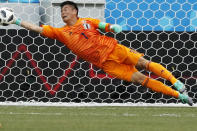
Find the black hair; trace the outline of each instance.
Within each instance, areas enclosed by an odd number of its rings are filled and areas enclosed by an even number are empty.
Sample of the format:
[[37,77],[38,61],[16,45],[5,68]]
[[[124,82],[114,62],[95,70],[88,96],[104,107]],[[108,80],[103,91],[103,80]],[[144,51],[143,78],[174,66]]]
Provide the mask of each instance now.
[[63,6],[67,5],[71,5],[73,8],[77,10],[77,17],[78,15],[78,8],[77,4],[71,1],[65,1],[66,2],[62,2],[60,5],[60,6],[62,10]]

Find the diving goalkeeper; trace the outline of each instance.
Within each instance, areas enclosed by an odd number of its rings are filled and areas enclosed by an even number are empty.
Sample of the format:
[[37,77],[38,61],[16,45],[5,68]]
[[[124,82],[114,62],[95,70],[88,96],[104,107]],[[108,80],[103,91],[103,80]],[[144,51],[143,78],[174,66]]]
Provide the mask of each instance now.
[[[25,21],[15,18],[12,23],[21,26],[25,28],[39,33],[44,36],[49,38],[58,40],[67,46],[70,50],[81,58],[89,62],[103,70],[107,73],[119,79],[124,80],[130,82],[141,84],[141,85],[151,89],[156,92],[160,92],[167,95],[180,99],[183,103],[187,103],[192,106],[193,102],[191,98],[185,93],[185,87],[183,83],[175,78],[169,71],[160,64],[150,61],[146,60],[143,56],[143,54],[136,51],[128,48],[120,44],[113,38],[105,36],[100,34],[99,29],[106,32],[111,32],[118,33],[122,31],[121,25],[105,23],[97,19],[89,18],[78,18],[78,8],[75,2],[70,1],[66,1],[61,4],[61,16],[63,21],[66,25],[60,28],[55,28],[49,25],[44,25],[41,27]],[[170,87],[165,85],[161,82],[157,80],[152,79],[138,71],[136,68],[147,70],[171,82],[176,89],[176,91]]]

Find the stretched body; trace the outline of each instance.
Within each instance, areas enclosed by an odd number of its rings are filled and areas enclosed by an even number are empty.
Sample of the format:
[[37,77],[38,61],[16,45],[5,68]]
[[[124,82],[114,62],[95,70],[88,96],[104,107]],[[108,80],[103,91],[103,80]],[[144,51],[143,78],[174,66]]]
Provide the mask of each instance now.
[[[108,32],[110,31],[117,33],[121,31],[121,26],[102,22],[100,20],[91,18],[78,18],[78,8],[75,3],[70,1],[66,1],[61,4],[61,15],[62,19],[66,25],[60,28],[55,28],[49,25],[44,25],[40,27],[31,23],[18,19],[14,19],[13,23],[23,27],[30,30],[37,32],[46,37],[53,39],[57,39],[68,47],[74,53],[83,59],[95,65],[103,70],[107,73],[119,79],[131,82],[140,84],[157,92],[160,92],[166,95],[172,96],[180,100],[184,103],[188,103],[190,105],[194,104],[192,100],[188,95],[182,93],[185,91],[185,87],[183,83],[178,80],[165,68],[160,64],[146,60],[143,56],[144,55],[134,50],[128,48],[118,43],[114,38],[108,37],[99,33],[98,29]],[[150,71],[163,78],[171,82],[177,90],[172,89],[172,88],[165,85],[161,82],[157,80],[151,79],[140,72],[135,68],[138,68]]]

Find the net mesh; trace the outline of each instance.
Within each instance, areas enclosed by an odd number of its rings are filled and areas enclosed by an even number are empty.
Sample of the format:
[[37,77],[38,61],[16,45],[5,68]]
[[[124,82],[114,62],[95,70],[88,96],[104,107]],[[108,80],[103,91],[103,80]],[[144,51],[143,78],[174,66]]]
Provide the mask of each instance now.
[[[113,78],[91,64],[78,58],[66,47],[58,41],[43,37],[34,32],[23,29],[15,25],[4,27],[0,26],[0,102],[10,101],[15,102],[22,101],[26,102],[30,101],[45,102],[87,102],[110,103],[124,103],[128,102],[135,103],[141,102],[146,103],[179,103],[180,101],[171,97],[154,92],[144,87]],[[160,63],[170,71],[180,80],[185,84],[189,95],[196,103],[196,98],[197,86],[196,82],[197,74],[197,64],[197,35],[195,31],[197,17],[196,13],[197,7],[197,2],[191,0],[187,2],[177,1],[148,0],[145,2],[141,0],[111,0],[89,1],[75,0],[79,6],[79,17],[91,17],[100,19],[113,24],[115,23],[119,24],[123,27],[124,31],[117,34],[100,32],[105,35],[116,38],[121,44],[145,54],[146,59]],[[62,0],[56,1],[45,1],[47,0],[39,1],[17,1],[11,3],[2,1],[0,7],[8,7],[13,8],[17,15],[24,20],[34,23],[38,25],[45,24],[49,24],[55,27],[59,27],[63,25],[61,20],[59,4]],[[167,85],[173,87],[169,82],[148,72],[142,71],[146,75],[161,81]]]

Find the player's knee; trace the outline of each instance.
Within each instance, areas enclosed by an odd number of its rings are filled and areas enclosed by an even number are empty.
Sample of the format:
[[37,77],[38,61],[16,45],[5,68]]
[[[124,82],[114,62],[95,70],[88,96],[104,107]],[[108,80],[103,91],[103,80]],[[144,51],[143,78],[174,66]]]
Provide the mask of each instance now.
[[148,64],[149,62],[149,61],[142,57],[138,60],[138,62],[136,66],[138,69],[146,69],[147,62]]
[[133,73],[131,80],[132,83],[139,84],[143,83],[143,82],[146,78],[146,76],[139,72],[134,72],[136,73]]

